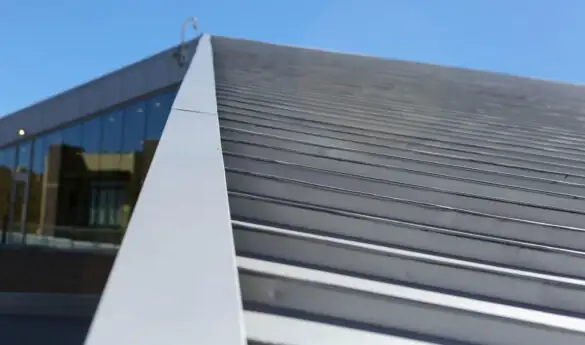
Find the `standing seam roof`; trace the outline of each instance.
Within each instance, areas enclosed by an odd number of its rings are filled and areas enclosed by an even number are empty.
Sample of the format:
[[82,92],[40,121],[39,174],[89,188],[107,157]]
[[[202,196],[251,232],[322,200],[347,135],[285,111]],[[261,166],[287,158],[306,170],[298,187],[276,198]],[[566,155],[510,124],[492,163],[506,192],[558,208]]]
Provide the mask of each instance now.
[[[286,315],[437,343],[527,344],[582,343],[585,338],[585,293],[585,231],[585,151],[583,87],[484,72],[333,53],[218,37],[212,38],[222,145],[243,297],[245,309]],[[274,289],[270,296],[257,292],[263,289]]]

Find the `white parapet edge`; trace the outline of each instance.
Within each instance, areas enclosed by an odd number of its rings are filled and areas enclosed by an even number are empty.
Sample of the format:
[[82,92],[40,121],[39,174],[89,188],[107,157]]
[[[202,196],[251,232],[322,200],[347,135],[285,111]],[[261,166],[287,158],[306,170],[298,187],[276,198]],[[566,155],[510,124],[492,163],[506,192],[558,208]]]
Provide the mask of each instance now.
[[246,345],[241,295],[238,278],[218,120],[212,47],[210,35],[202,35],[185,77],[180,87],[127,231],[86,339],[85,345],[159,345],[163,344],[234,345]]

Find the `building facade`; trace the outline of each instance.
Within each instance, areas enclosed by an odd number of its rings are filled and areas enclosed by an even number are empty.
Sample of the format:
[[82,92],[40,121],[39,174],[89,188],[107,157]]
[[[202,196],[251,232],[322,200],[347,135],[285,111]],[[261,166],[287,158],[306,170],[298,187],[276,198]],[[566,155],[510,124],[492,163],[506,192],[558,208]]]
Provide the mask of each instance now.
[[[2,222],[2,242],[10,244],[39,244],[53,246],[82,246],[86,244],[115,246],[120,243],[165,124],[179,84],[185,72],[173,59],[174,47],[144,60],[0,119],[0,218]],[[195,41],[188,45],[187,54]]]
[[[115,259],[109,252],[7,248],[0,269],[15,294],[0,294],[0,327],[15,344],[39,344],[38,337],[62,344],[308,344],[316,341],[323,345],[386,344],[585,344],[585,227],[584,87],[476,71],[336,53],[236,39],[203,35],[190,62],[181,68],[173,60],[171,50],[1,120],[0,143],[8,163],[3,173],[12,242],[31,244],[113,247],[125,236]],[[36,331],[40,315],[48,327],[41,332],[18,331],[14,318]],[[59,340],[74,329],[78,339]],[[27,264],[8,271],[17,259]]]

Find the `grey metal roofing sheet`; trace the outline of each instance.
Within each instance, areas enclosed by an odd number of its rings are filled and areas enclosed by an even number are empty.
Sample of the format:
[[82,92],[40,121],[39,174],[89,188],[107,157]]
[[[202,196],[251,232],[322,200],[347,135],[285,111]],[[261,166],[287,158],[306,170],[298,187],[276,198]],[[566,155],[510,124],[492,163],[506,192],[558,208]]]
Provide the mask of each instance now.
[[[498,74],[214,37],[213,44],[219,118],[237,255],[285,269],[307,270],[289,275],[239,266],[245,308],[407,336],[436,343],[527,344],[577,344],[585,341],[585,268],[585,205],[585,100],[583,87]],[[312,274],[336,274],[340,280],[357,280],[353,288],[329,281],[306,280]],[[389,293],[362,288],[370,283],[388,287]],[[414,295],[399,295],[400,288],[409,289]]]

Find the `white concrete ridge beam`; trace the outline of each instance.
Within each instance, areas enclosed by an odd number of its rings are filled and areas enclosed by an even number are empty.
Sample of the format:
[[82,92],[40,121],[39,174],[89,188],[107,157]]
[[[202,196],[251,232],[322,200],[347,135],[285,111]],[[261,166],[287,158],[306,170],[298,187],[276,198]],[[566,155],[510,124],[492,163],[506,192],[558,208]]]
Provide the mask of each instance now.
[[203,35],[177,96],[129,226],[86,340],[85,345],[178,345],[187,344],[210,345],[246,345],[241,297],[239,286],[220,138],[216,99],[212,48],[209,35]]

